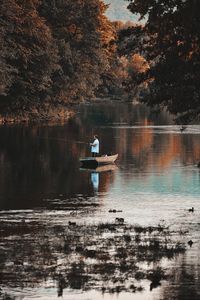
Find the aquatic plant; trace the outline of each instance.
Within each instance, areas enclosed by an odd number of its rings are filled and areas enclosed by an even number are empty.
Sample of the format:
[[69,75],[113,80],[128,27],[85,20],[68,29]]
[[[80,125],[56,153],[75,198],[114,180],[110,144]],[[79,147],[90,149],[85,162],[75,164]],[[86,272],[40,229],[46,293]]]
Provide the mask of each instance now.
[[[37,230],[35,230],[34,224],[20,224],[14,226],[19,228],[28,226],[28,230],[21,231],[11,230],[12,224],[0,223],[3,233],[0,240],[6,250],[7,255],[4,255],[0,248],[0,266],[2,283],[11,286],[16,285],[16,277],[18,286],[32,286],[44,281],[48,278],[53,278],[57,283],[57,291],[58,295],[62,295],[63,289],[67,288],[87,290],[90,289],[101,289],[103,293],[137,292],[143,289],[142,285],[137,286],[137,282],[146,279],[150,280],[150,289],[154,288],[160,284],[161,280],[165,279],[165,273],[160,262],[162,258],[172,259],[176,255],[183,253],[186,249],[185,244],[177,241],[178,230],[174,241],[170,229],[160,225],[153,227],[144,227],[116,222],[112,223],[86,224],[81,224],[76,221],[75,225],[67,222],[65,225],[37,226]],[[157,269],[145,269],[141,266],[144,261],[149,263],[156,262]],[[6,234],[10,235],[13,232],[13,239],[8,243]],[[31,232],[35,232],[33,236]]]

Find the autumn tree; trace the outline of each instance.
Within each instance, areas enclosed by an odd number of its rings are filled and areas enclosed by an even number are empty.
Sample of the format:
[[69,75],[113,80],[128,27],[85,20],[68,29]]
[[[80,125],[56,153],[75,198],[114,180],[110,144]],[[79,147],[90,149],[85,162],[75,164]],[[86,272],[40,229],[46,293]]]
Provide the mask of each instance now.
[[140,51],[144,51],[150,65],[143,80],[151,80],[149,87],[150,93],[143,98],[144,102],[150,105],[156,105],[161,107],[167,107],[170,112],[177,115],[180,122],[188,122],[200,116],[200,88],[199,84],[200,76],[200,29],[199,25],[200,21],[200,2],[196,0],[173,0],[175,1],[163,0],[152,1],[146,0],[133,0],[128,7],[132,13],[139,14],[141,19],[145,21],[144,30],[149,39],[144,40]]
[[61,102],[79,102],[84,99],[94,97],[94,91],[101,82],[101,77],[102,73],[109,69],[109,59],[110,51],[109,46],[110,42],[113,38],[112,27],[110,23],[104,14],[107,7],[102,1],[88,0],[81,0],[77,1],[65,0],[56,1],[46,0],[42,0],[39,11],[41,16],[46,19],[55,41],[58,48],[60,69],[53,75],[53,91],[56,101]]
[[76,1],[66,0],[10,0],[6,1],[0,0],[0,72],[1,76],[0,81],[0,106],[15,111],[17,108],[27,110],[33,107],[40,107],[49,103],[53,105],[61,104],[78,103],[83,100],[94,97],[96,89],[102,82],[102,74],[110,68],[112,53],[112,41],[114,37],[113,27],[105,15],[107,7],[101,0],[80,0]]
[[52,41],[52,36],[49,28],[45,25],[45,21],[38,15],[37,9],[39,4],[39,0],[29,0],[25,1],[21,0],[8,0],[6,1],[0,0],[0,41],[0,59],[1,63],[0,68],[1,77],[0,82],[0,102],[1,106],[5,106],[15,110],[18,107],[23,107],[25,108],[42,99],[43,94],[47,92],[51,83],[51,75],[58,68],[57,61],[57,53]]
[[143,80],[144,76],[149,68],[149,65],[146,59],[146,55],[145,55],[144,51],[141,51],[141,46],[143,45],[143,41],[147,38],[143,26],[132,22],[126,22],[121,24],[122,25],[117,24],[118,30],[117,39],[116,44],[117,42],[117,53],[120,58],[124,63],[124,69],[126,73],[123,79],[123,83],[124,89],[128,94],[131,101],[135,100],[137,101],[139,97],[141,91],[146,90],[147,83]]

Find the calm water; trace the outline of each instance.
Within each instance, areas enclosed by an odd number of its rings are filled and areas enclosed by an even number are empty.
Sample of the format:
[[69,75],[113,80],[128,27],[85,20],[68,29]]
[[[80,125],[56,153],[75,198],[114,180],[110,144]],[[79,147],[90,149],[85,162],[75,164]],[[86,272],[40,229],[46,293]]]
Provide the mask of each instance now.
[[[103,294],[97,291],[67,288],[63,290],[63,299],[117,299],[121,300],[138,299],[152,300],[169,299],[200,299],[200,249],[199,235],[200,223],[199,219],[200,211],[200,172],[196,165],[200,158],[200,125],[190,125],[183,133],[178,126],[173,124],[172,118],[165,113],[158,115],[152,114],[144,106],[118,103],[100,103],[93,106],[89,105],[79,106],[76,118],[65,124],[56,125],[6,126],[0,127],[0,213],[1,234],[0,243],[0,276],[1,288],[0,299],[21,299],[56,299],[58,287],[53,275],[48,271],[53,265],[58,273],[62,268],[64,259],[58,249],[62,230],[69,221],[90,224],[114,220],[116,216],[109,213],[109,209],[123,210],[116,215],[124,218],[127,223],[151,226],[164,223],[172,229],[186,232],[182,238],[187,244],[187,251],[173,260],[161,262],[171,274],[170,280],[162,282],[162,285],[149,292],[149,282],[143,282],[145,288],[142,292],[133,294],[123,292],[118,295]],[[119,153],[119,158],[115,167],[106,167],[95,170],[80,169],[79,158],[89,154],[88,143],[95,132],[99,135],[102,153]],[[195,242],[190,249],[186,242],[191,239]],[[60,228],[59,234],[53,232],[55,225]],[[53,251],[49,255],[45,252],[47,247]],[[194,207],[194,213],[187,212],[190,207]]]

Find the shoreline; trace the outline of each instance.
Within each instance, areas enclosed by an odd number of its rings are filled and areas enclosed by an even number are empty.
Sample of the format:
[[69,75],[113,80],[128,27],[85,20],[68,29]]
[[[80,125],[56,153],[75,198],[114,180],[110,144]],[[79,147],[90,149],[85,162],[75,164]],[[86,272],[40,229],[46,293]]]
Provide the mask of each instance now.
[[83,102],[71,104],[62,105],[62,104],[54,104],[45,103],[39,107],[33,107],[27,110],[23,108],[19,109],[20,108],[11,109],[11,108],[3,112],[0,111],[0,125],[11,124],[36,123],[35,122],[43,123],[48,123],[50,122],[55,123],[59,122],[64,122],[68,120],[73,117],[76,113],[76,107],[83,104],[88,105],[108,102],[111,103],[116,102],[120,102],[127,103],[126,101],[122,101],[120,98],[104,97],[100,98],[99,96],[94,99],[88,99]]
[[48,107],[36,108],[36,107],[26,111],[27,110],[19,110],[19,109],[15,112],[11,112],[7,111],[2,113],[1,111],[0,114],[0,125],[13,124],[33,123],[40,122],[38,123],[61,122],[66,121],[73,117],[75,114],[75,110],[71,107],[73,106],[65,105],[67,106],[61,105],[57,106],[59,105],[54,106],[48,105]]

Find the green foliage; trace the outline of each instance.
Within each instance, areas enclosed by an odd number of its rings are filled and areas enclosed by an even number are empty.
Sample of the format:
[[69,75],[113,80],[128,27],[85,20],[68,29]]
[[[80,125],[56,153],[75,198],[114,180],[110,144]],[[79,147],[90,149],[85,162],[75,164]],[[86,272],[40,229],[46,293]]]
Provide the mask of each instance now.
[[196,0],[176,0],[172,1],[166,0],[136,0],[130,1],[129,8],[132,13],[136,13],[146,20],[144,31],[149,38],[143,41],[142,48],[143,54],[147,57],[151,67],[147,70],[146,75],[142,80],[150,80],[149,92],[143,100],[150,105],[166,106],[169,111],[177,115],[180,122],[188,122],[200,116],[200,90],[199,86],[200,74],[200,2]]

